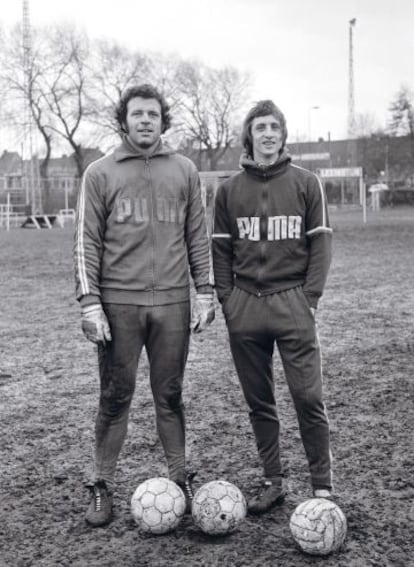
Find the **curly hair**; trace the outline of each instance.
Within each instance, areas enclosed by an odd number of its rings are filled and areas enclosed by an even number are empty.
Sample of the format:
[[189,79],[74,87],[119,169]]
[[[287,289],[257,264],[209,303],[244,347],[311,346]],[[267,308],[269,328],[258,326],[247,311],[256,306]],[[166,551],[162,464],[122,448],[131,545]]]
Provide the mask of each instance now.
[[253,148],[251,130],[251,125],[254,119],[258,117],[272,115],[278,120],[282,129],[282,147],[284,146],[286,141],[288,132],[287,131],[285,116],[272,100],[262,100],[255,104],[248,113],[243,123],[241,138],[242,144],[246,151],[247,155],[253,157]]
[[163,133],[170,128],[171,123],[170,108],[164,97],[156,88],[149,84],[144,84],[136,86],[132,86],[128,88],[123,92],[119,101],[115,109],[115,118],[119,125],[120,131],[125,132],[125,126],[127,114],[127,107],[130,100],[136,97],[140,97],[146,99],[155,99],[159,102],[161,109],[161,113],[162,127],[161,132]]

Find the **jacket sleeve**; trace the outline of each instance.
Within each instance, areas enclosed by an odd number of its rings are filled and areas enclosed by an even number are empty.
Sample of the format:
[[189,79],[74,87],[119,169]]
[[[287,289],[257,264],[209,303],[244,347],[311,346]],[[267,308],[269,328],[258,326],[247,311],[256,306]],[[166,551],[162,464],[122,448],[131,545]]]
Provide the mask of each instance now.
[[213,264],[215,283],[218,300],[222,303],[226,300],[231,293],[234,285],[234,280],[232,267],[233,257],[233,246],[230,223],[227,211],[224,186],[220,186],[217,191],[215,200],[212,242],[212,246]]
[[88,168],[84,173],[78,197],[75,227],[74,258],[74,265],[76,292],[76,296],[82,305],[100,302],[100,291],[99,287],[102,251],[105,233],[106,215],[102,189],[99,185],[96,172],[92,171]]
[[306,279],[303,290],[308,300],[310,306],[316,308],[319,299],[322,295],[326,281],[331,261],[332,234],[332,230],[329,225],[327,202],[326,196],[320,179],[314,174],[310,179],[308,185],[306,223],[306,236],[308,240],[309,254],[309,259],[307,268]]
[[190,186],[188,208],[187,212],[185,233],[190,269],[190,271],[196,290],[200,292],[213,292],[212,285],[212,271],[210,267],[210,255],[207,231],[206,217],[201,197],[200,179],[197,171],[193,165],[190,170]]

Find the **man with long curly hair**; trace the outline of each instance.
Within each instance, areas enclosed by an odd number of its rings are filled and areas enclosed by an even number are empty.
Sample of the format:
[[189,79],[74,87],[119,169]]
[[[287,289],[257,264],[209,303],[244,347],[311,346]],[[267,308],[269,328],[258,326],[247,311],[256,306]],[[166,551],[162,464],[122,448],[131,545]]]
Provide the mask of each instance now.
[[278,348],[297,413],[301,435],[308,462],[314,496],[330,498],[332,489],[329,425],[322,397],[322,383],[320,349],[315,322],[315,312],[324,287],[330,263],[332,230],[329,226],[326,197],[321,183],[316,175],[292,164],[285,147],[287,132],[285,116],[271,100],[259,101],[250,111],[243,124],[242,140],[245,152],[241,160],[242,170],[223,183],[216,195],[213,241],[213,262],[217,294],[225,315],[234,362],[249,409],[249,414],[264,472],[264,478],[258,492],[249,502],[249,512],[258,514],[282,503],[285,497],[284,477],[279,448],[279,423],[274,392],[273,355],[275,342]]

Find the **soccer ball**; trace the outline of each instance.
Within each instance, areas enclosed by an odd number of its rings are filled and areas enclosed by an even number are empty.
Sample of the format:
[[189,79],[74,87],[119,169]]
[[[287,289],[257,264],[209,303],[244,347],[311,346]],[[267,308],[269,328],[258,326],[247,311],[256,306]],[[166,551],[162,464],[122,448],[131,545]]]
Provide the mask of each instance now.
[[178,485],[167,478],[158,477],[149,479],[145,481],[137,487],[131,499],[131,513],[137,525],[145,532],[155,534],[164,534],[176,528],[184,516],[186,504],[184,493]]
[[223,480],[217,480],[206,483],[198,489],[194,496],[192,504],[192,515],[195,525],[208,535],[221,535],[228,534],[235,531],[240,523],[246,516],[246,501],[241,491],[235,485]]
[[319,498],[312,498],[298,505],[290,519],[290,530],[295,541],[304,552],[313,555],[327,555],[332,552],[337,550],[343,543],[345,539],[347,530],[347,524],[345,516],[341,509],[333,502],[327,499]]

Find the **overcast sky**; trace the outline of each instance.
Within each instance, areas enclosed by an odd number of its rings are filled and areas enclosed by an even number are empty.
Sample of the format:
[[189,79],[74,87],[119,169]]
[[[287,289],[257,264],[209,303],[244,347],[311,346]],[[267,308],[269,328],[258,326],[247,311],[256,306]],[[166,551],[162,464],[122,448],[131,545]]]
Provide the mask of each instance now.
[[[111,37],[130,48],[176,54],[186,58],[197,58],[212,66],[231,65],[250,72],[253,78],[252,101],[271,97],[286,114],[291,140],[298,136],[327,137],[329,131],[333,140],[346,137],[348,98],[348,47],[349,19],[356,18],[354,30],[354,75],[356,112],[374,114],[380,126],[385,126],[390,101],[403,83],[414,89],[414,0],[224,0],[67,0],[29,0],[31,23],[35,26],[61,22],[73,22],[86,29],[90,37]],[[0,0],[0,22],[8,26],[19,21],[22,11],[22,1]]]

